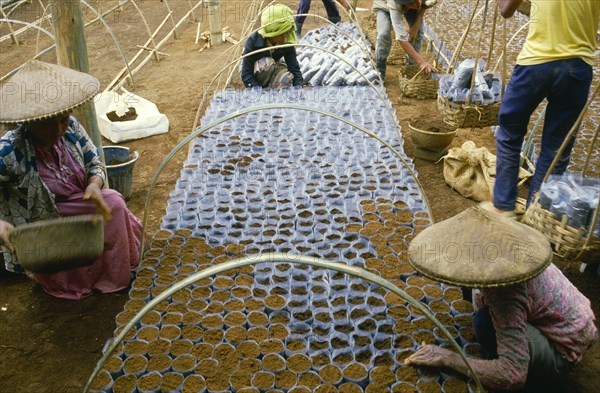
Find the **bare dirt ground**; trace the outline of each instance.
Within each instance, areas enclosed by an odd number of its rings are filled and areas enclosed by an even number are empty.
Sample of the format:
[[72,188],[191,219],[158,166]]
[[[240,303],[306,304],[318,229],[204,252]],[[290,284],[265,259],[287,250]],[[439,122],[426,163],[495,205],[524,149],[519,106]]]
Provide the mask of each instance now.
[[[52,298],[22,275],[15,275],[0,270],[0,392],[25,392],[48,393],[77,392],[81,390],[100,356],[103,345],[113,334],[116,314],[120,312],[128,297],[126,291],[108,295],[97,294],[78,302]],[[210,63],[216,56],[229,48],[231,44],[225,44],[215,49],[199,52],[194,42],[196,31],[195,24],[184,24],[180,31],[179,39],[170,41],[163,49],[169,56],[146,66],[138,76],[135,93],[156,103],[158,107],[170,120],[170,131],[166,134],[122,144],[140,152],[140,158],[136,163],[133,195],[127,206],[139,217],[143,216],[146,193],[157,168],[169,151],[190,132],[202,93],[221,66],[220,62]],[[445,184],[442,173],[443,164],[415,159],[416,168],[436,221],[450,217],[475,204],[452,190]],[[397,67],[391,66],[388,71],[387,94],[392,99],[406,139],[405,150],[409,155],[413,155],[413,146],[407,133],[409,120],[423,115],[439,116],[434,100],[421,101],[399,97],[396,75]],[[164,213],[169,192],[173,189],[185,156],[184,148],[164,170],[153,192],[148,212],[147,227],[150,233],[157,230]],[[596,345],[586,356],[577,371],[565,380],[563,392],[595,392],[600,384],[600,346]],[[88,34],[91,71],[100,78],[104,86],[122,65],[111,64],[105,49],[115,52],[108,37],[97,29]],[[598,277],[591,269],[581,275],[577,270],[578,265],[557,261],[569,277],[592,302],[596,316],[600,313]],[[3,75],[32,53],[32,46],[18,47],[5,43],[0,48],[2,62],[9,61],[2,67]],[[494,139],[489,129],[461,130],[451,146],[458,146],[469,139],[494,151]],[[120,34],[130,35],[132,40],[140,31],[139,21],[135,28],[125,20],[114,22],[113,29],[118,24]],[[245,19],[231,14],[223,24],[229,26],[237,38]],[[159,21],[164,15],[164,9],[154,6],[145,8],[146,18]],[[371,1],[359,1],[359,6],[369,7]],[[311,22],[307,22],[303,30],[311,29]],[[314,10],[324,15],[322,6]],[[43,60],[53,61],[51,55]],[[209,26],[205,18],[202,25]],[[112,142],[103,139],[105,145]]]

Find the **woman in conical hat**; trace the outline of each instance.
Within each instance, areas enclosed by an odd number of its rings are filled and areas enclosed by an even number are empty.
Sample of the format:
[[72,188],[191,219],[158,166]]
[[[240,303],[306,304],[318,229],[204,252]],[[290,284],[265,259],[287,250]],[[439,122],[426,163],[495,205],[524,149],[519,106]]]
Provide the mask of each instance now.
[[[304,82],[298,61],[295,47],[286,47],[261,51],[243,58],[241,72],[241,77],[246,87],[273,87],[302,86]],[[261,15],[261,28],[248,37],[243,53],[245,55],[260,49],[264,49],[279,45],[296,43],[295,24],[292,10],[287,6],[280,4],[274,4],[265,8]]]
[[[80,299],[91,294],[93,290],[112,292],[128,287],[131,271],[137,264],[142,229],[140,221],[127,209],[123,197],[116,191],[102,188],[106,178],[106,171],[96,148],[79,122],[70,115],[72,110],[93,98],[99,89],[99,81],[90,75],[53,64],[32,60],[8,80],[0,83],[0,123],[17,126],[0,138],[0,238],[6,270],[19,273],[28,273],[45,291],[53,296],[70,299]],[[58,217],[98,213],[104,215],[104,254],[90,265],[54,273],[33,273],[25,271],[11,252],[8,234],[15,226]]]
[[[473,329],[485,359],[470,358],[470,363],[484,385],[495,390],[516,390],[525,387],[525,391],[541,392],[564,391],[560,387],[560,377],[571,371],[591,345],[597,341],[598,334],[589,300],[551,263],[552,251],[547,238],[535,229],[477,206],[429,227],[414,238],[409,247],[409,261],[417,271],[430,278],[449,284],[482,289],[475,299],[477,310],[473,318]],[[452,368],[468,376],[469,371],[457,353],[435,345],[424,345],[406,360],[407,364]]]

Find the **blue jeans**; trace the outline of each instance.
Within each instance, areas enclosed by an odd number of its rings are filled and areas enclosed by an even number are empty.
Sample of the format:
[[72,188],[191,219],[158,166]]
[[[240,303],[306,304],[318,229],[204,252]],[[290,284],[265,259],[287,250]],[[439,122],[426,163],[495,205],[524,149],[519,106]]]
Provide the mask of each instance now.
[[[388,12],[381,10],[376,10],[377,26],[376,59],[376,66],[383,78],[385,76],[386,64],[392,47],[391,30],[392,26],[398,27],[403,23],[400,12]],[[420,52],[422,42],[423,30],[423,26],[421,24],[415,40],[412,44],[416,52]],[[404,15],[404,16],[410,28],[414,25],[417,14],[417,10],[408,10]],[[414,64],[413,59],[408,59],[409,64]],[[404,29],[403,25],[401,28]]]
[[[548,100],[542,136],[541,151],[537,161],[535,173],[531,181],[527,203],[529,204],[540,187],[544,177],[557,152],[584,106],[588,96],[592,79],[592,67],[579,58],[553,61],[537,65],[525,66],[516,65],[502,101],[499,113],[499,129],[496,134],[497,149],[496,178],[494,193],[494,206],[503,210],[514,210],[517,194],[517,187],[521,148],[526,134],[530,116],[544,98]],[[573,137],[564,151],[553,172],[559,174],[566,171],[575,137]]]
[[[335,1],[331,0],[322,0],[329,20],[333,23],[337,23],[341,21],[341,18]],[[311,4],[311,0],[301,0],[298,7],[297,14],[306,14],[309,12]],[[307,16],[296,16],[295,20],[297,29],[297,32],[301,32],[302,26]]]
[[[530,358],[526,385],[523,391],[530,392],[543,392],[547,393],[555,391],[560,391],[561,387],[557,380],[559,376],[572,370],[575,364],[570,362],[556,350],[546,337],[533,325],[527,324],[528,347]],[[485,358],[488,359],[494,359],[498,357],[497,351],[496,332],[489,311],[489,307],[485,306],[477,310],[473,317],[473,329],[475,337],[480,344]]]

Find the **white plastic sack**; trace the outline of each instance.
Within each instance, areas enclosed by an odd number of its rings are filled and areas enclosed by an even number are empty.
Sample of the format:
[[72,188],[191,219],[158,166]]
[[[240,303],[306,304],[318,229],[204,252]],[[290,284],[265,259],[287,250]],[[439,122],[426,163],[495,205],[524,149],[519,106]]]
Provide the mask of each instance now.
[[[101,134],[112,142],[115,143],[138,139],[167,132],[169,128],[169,122],[166,115],[160,113],[157,107],[154,103],[123,89],[124,94],[120,94],[116,92],[112,91],[100,93],[94,100],[98,124]],[[137,114],[137,118],[133,120],[121,121],[110,121],[107,114],[113,111],[120,116],[131,107],[135,108]]]

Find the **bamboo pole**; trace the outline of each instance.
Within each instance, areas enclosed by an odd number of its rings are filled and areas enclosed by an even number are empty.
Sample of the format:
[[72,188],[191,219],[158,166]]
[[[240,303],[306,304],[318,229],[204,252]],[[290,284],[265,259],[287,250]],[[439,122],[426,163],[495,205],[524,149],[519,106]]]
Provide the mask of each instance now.
[[[56,48],[58,63],[64,66],[83,72],[89,73],[89,68],[87,46],[84,33],[83,18],[79,2],[70,0],[50,0],[51,13],[55,31],[56,41]],[[104,158],[100,134],[93,102],[89,101],[76,110],[78,118],[88,132],[99,151],[102,161]]]

